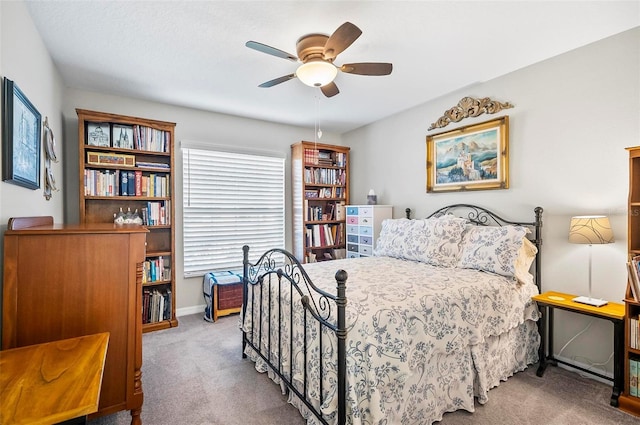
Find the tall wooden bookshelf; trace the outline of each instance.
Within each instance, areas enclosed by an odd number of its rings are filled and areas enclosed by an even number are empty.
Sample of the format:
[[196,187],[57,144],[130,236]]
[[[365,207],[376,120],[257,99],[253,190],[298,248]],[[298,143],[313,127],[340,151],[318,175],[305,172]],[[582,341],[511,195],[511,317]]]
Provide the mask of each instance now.
[[306,262],[321,261],[344,257],[346,253],[345,232],[346,206],[349,202],[349,147],[302,141],[291,145],[293,200],[293,245],[294,255],[301,261]]
[[87,110],[77,109],[79,142],[79,203],[81,223],[113,223],[121,211],[126,216],[121,218],[126,222],[137,216],[148,229],[142,288],[142,311],[143,333],[179,325],[175,313],[175,252],[174,157],[175,123]]
[[[632,335],[636,334],[632,329],[631,323],[640,317],[640,303],[635,298],[628,283],[625,298],[625,331],[624,354],[624,390],[619,399],[619,408],[627,412],[640,416],[640,390],[638,390],[638,373],[640,369],[640,346],[632,341]],[[628,148],[629,156],[629,187],[628,210],[628,249],[629,257],[640,255],[640,146]],[[635,373],[635,378],[632,378],[632,369]],[[636,384],[635,390],[631,387]]]

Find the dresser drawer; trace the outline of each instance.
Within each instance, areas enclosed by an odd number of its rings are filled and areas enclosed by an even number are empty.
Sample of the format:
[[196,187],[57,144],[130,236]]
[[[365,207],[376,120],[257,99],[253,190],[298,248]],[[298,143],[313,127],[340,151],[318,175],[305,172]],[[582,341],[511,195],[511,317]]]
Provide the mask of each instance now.
[[361,244],[368,245],[372,245],[373,240],[372,236],[360,236],[359,239],[359,243]]
[[348,251],[347,254],[347,258],[357,258],[361,256],[356,252]]
[[372,255],[372,248],[371,246],[367,246],[361,245],[359,250],[359,254],[368,256]]
[[350,243],[358,243],[360,238],[359,237],[357,234],[348,234],[347,237],[347,242]]
[[359,234],[359,227],[356,225],[347,225],[346,233],[349,234]]
[[372,225],[373,221],[373,219],[372,217],[360,216],[359,219],[359,224],[362,225],[368,225],[368,226]]
[[356,216],[347,216],[347,224],[358,224],[358,217]]
[[369,207],[359,207],[359,211],[358,214],[362,217],[366,216],[367,217],[371,217],[373,214],[373,208]]
[[347,244],[347,250],[350,251],[354,252],[358,252],[359,251],[358,247],[359,248],[358,244]]
[[373,228],[369,226],[359,226],[359,234],[362,235],[373,235]]
[[358,215],[359,213],[359,208],[357,207],[347,207],[346,212],[347,215]]

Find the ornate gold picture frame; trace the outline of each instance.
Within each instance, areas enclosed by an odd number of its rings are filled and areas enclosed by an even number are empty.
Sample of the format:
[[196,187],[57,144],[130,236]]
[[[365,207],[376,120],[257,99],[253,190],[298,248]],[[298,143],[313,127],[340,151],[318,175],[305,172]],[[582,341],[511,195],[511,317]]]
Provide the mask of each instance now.
[[508,138],[509,133],[508,116],[504,116],[497,119],[463,127],[454,130],[427,136],[426,140],[427,148],[427,193],[497,189],[507,189],[509,185],[508,152]]

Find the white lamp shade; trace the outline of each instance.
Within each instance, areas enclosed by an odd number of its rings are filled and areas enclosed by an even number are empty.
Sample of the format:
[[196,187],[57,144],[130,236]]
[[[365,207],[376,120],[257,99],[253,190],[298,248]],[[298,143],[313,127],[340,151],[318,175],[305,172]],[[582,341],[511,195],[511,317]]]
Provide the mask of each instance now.
[[614,242],[614,238],[608,217],[604,216],[576,216],[571,219],[569,235],[569,242],[579,244],[605,244]]
[[337,75],[337,68],[333,64],[323,61],[312,61],[301,65],[297,70],[296,73],[297,78],[305,84],[312,87],[320,87],[330,83],[334,80]]

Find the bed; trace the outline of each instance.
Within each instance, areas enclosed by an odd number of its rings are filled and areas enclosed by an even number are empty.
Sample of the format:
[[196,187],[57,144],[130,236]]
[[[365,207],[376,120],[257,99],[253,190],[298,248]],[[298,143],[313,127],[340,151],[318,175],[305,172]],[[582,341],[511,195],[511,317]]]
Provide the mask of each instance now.
[[242,331],[243,357],[251,359],[259,372],[266,372],[279,385],[309,424],[431,424],[442,419],[444,413],[461,409],[474,412],[474,400],[486,404],[489,390],[517,372],[538,361],[540,342],[538,327],[539,311],[530,297],[540,292],[542,208],[536,207],[532,221],[509,221],[480,206],[457,204],[439,209],[425,219],[394,219],[383,222],[374,256],[301,265],[287,250],[271,249],[250,262],[250,247],[244,246]]

